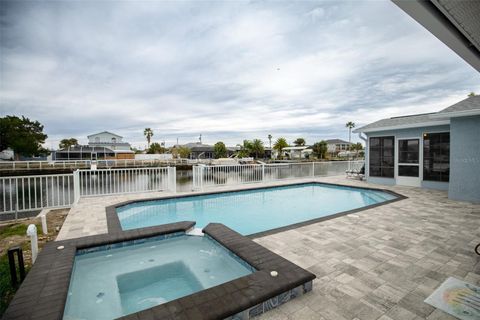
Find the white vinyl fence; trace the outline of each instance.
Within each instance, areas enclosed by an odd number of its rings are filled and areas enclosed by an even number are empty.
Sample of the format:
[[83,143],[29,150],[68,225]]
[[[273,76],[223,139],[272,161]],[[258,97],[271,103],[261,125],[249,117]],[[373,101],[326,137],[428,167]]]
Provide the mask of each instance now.
[[31,211],[47,208],[56,208],[69,207],[78,201],[80,197],[156,191],[176,191],[176,167],[156,167],[151,168],[110,169],[92,170],[77,170],[72,174],[39,175],[31,176],[22,176],[0,177],[0,214]]
[[344,175],[345,171],[354,168],[359,168],[363,165],[364,161],[342,161],[320,162],[289,163],[269,164],[224,165],[213,166],[201,165],[193,166],[193,190],[201,190],[207,187],[227,185],[234,185],[297,178],[324,176]]

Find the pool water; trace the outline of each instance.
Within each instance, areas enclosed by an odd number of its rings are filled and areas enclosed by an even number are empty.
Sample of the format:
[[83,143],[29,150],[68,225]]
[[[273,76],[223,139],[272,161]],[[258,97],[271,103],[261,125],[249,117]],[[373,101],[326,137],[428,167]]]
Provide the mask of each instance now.
[[222,246],[207,237],[181,235],[173,238],[149,241],[139,244],[133,244],[118,248],[80,254],[75,257],[74,265],[63,319],[113,319],[142,310],[203,290],[252,273],[254,269]]
[[381,191],[315,183],[297,185],[213,194],[200,196],[191,196],[178,198],[134,203],[117,208],[117,213],[122,229],[127,230],[181,221],[196,221],[196,227],[202,228],[211,222],[221,223],[244,235],[248,235],[331,215],[342,212],[388,201],[397,198],[392,194]]

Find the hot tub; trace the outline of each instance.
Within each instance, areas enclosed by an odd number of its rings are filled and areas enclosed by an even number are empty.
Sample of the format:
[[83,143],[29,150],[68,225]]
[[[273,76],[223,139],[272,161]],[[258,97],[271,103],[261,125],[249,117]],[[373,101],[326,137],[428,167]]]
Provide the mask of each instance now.
[[75,260],[63,319],[112,319],[152,307],[250,274],[256,270],[208,236],[190,236],[179,232],[166,238],[162,236],[132,241],[115,245],[95,247],[78,251]]

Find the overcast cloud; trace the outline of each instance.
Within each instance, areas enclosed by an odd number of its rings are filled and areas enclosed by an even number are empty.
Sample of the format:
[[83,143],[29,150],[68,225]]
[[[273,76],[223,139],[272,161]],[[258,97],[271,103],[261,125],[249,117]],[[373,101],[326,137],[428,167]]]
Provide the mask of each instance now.
[[480,78],[477,72],[437,39],[389,1],[247,2],[99,1],[51,2],[1,1],[0,114],[24,115],[42,122],[49,137],[47,147],[57,146],[60,138],[75,137],[85,143],[87,134],[108,130],[122,135],[135,146],[144,146],[143,128],[150,127],[155,131],[154,140],[174,144],[178,136],[180,143],[195,141],[201,132],[205,141],[211,144],[221,139],[231,146],[247,138],[261,138],[267,143],[266,135],[285,136],[289,141],[302,135],[309,144],[324,138],[348,138],[345,122],[354,121],[358,126],[386,117],[439,110],[464,98],[471,91],[480,92]]

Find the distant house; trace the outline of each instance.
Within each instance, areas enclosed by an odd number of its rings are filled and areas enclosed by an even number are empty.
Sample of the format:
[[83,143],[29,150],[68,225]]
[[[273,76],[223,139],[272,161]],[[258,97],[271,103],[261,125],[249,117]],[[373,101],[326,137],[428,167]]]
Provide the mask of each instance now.
[[94,147],[104,147],[113,151],[116,159],[134,159],[134,153],[131,149],[131,145],[127,142],[122,141],[123,137],[113,133],[106,131],[101,132],[87,136],[89,141],[87,146]]
[[[184,147],[189,148],[191,152],[189,158],[192,159],[214,159],[215,157],[214,150],[214,146],[212,145],[204,144],[200,142],[192,142],[194,143],[189,143],[182,145],[176,145],[173,147]],[[236,152],[236,148],[231,148],[227,147],[227,157],[231,156]]]
[[353,132],[365,134],[366,138],[362,137],[366,142],[366,177],[368,182],[392,185],[402,185],[447,190],[450,199],[480,202],[480,96],[472,96],[438,112],[388,118],[380,120],[357,129]]
[[122,141],[123,137],[116,134],[106,131],[87,136],[88,140],[89,140],[88,145],[79,145],[68,148],[58,150],[52,153],[52,160],[82,160],[117,159],[134,159],[134,153],[130,148],[130,144]]
[[114,151],[106,147],[94,147],[83,145],[71,146],[73,147],[57,150],[52,153],[52,160],[57,161],[64,161],[87,160],[94,160],[115,159],[116,155]]
[[330,140],[325,140],[327,143],[327,152],[332,155],[336,155],[340,152],[344,151],[348,151],[350,146],[353,144],[340,139],[328,139]]
[[0,152],[0,160],[14,160],[15,155],[14,151],[10,148],[8,148]]
[[284,147],[282,150],[282,155],[287,156],[291,159],[302,159],[309,158],[310,155],[313,151],[310,146],[292,146],[288,147]]

